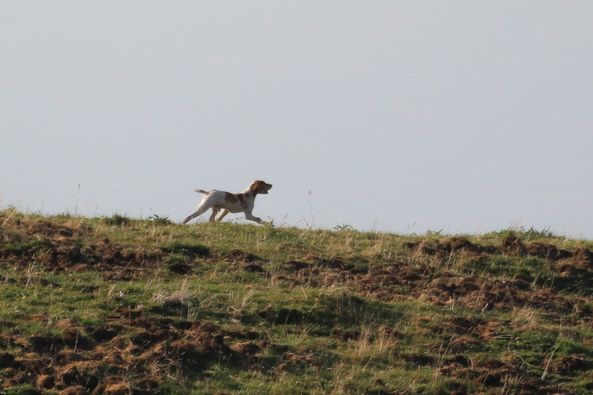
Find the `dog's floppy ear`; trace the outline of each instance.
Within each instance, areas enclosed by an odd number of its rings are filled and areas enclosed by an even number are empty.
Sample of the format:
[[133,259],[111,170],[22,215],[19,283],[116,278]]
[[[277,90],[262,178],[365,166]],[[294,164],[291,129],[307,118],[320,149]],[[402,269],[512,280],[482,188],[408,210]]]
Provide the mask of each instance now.
[[249,187],[249,191],[252,192],[257,192],[258,185],[258,181],[255,181],[251,183]]
[[261,193],[266,191],[266,184],[264,181],[260,180],[256,180],[249,186],[250,191],[257,193]]

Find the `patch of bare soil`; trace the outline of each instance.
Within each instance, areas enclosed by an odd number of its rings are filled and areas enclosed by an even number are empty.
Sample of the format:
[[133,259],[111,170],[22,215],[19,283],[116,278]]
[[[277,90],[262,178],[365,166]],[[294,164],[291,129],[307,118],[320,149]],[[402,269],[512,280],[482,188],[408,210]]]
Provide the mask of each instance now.
[[494,246],[481,245],[475,244],[463,237],[451,237],[451,238],[439,241],[426,239],[419,242],[410,242],[405,244],[406,247],[416,254],[427,255],[434,255],[442,257],[455,253],[464,252],[462,251],[469,252],[476,254],[494,254],[500,250]]
[[258,256],[241,250],[235,249],[226,254],[222,256],[223,259],[231,264],[236,268],[249,272],[262,274],[268,276],[266,275],[270,275],[263,265],[266,261],[264,259]]
[[143,268],[153,267],[162,261],[163,253],[159,250],[132,249],[113,243],[107,239],[100,242],[84,245],[81,238],[89,232],[85,227],[70,228],[43,221],[39,222],[27,222],[19,232],[4,233],[4,240],[0,245],[0,258],[9,265],[26,268],[31,261],[35,261],[47,270],[52,272],[96,270],[103,271],[107,279],[122,280],[128,280],[137,277]]
[[583,280],[593,279],[593,252],[587,249],[578,249],[571,253],[544,243],[532,243],[525,246],[518,238],[510,236],[503,240],[501,247],[485,246],[474,244],[463,238],[455,237],[440,242],[425,240],[415,243],[408,243],[408,247],[416,257],[412,262],[406,261],[380,265],[370,265],[362,270],[353,270],[350,264],[341,258],[324,259],[307,256],[301,261],[288,261],[284,266],[278,278],[296,285],[330,286],[336,284],[344,285],[359,292],[385,301],[402,300],[422,300],[439,305],[459,305],[481,311],[493,309],[511,309],[515,307],[533,307],[553,313],[565,313],[573,311],[581,311],[586,315],[586,299],[577,295],[566,296],[560,283],[556,288],[546,287],[533,287],[531,283],[520,278],[506,279],[459,273],[439,266],[434,262],[434,258],[446,260],[453,253],[465,259],[484,260],[491,254],[520,254],[537,256],[553,262],[553,269],[562,276],[572,276],[577,272]]
[[140,310],[133,313],[123,308],[111,317],[105,325],[98,327],[84,326],[69,320],[63,320],[56,323],[53,328],[62,331],[60,335],[22,337],[14,334],[2,340],[10,345],[11,352],[0,352],[0,367],[4,373],[0,385],[7,388],[24,383],[30,383],[40,390],[64,393],[149,394],[159,393],[159,387],[164,377],[190,369],[194,372],[207,368],[209,364],[221,361],[252,364],[257,362],[259,354],[268,342],[257,342],[233,337],[214,324],[145,316]]
[[231,251],[225,255],[225,259],[228,261],[236,263],[236,262],[245,263],[252,263],[264,261],[264,259],[258,256],[241,250],[236,249]]
[[543,259],[554,261],[567,258],[571,256],[571,253],[568,251],[560,249],[553,245],[539,242],[535,242],[528,244],[525,248],[526,254],[532,256],[536,256]]
[[509,235],[502,240],[501,250],[505,253],[511,255],[526,255],[527,250],[524,244],[521,239],[514,235]]
[[569,251],[557,248],[555,245],[539,242],[533,242],[525,245],[522,240],[514,235],[509,235],[502,240],[500,247],[489,245],[481,245],[473,243],[465,238],[456,236],[448,239],[438,241],[426,239],[418,242],[407,242],[404,246],[411,250],[415,254],[444,257],[456,253],[468,252],[478,256],[483,255],[504,254],[522,256],[536,256],[548,260],[554,261],[571,257],[574,254]]
[[280,363],[274,368],[278,371],[290,371],[301,370],[305,368],[314,366],[316,367],[320,365],[320,362],[316,356],[311,352],[304,352],[286,352],[282,354],[280,358]]
[[593,253],[591,250],[583,248],[577,248],[570,256],[560,260],[555,263],[554,268],[557,271],[563,274],[563,276],[569,276],[576,272],[580,272],[593,271]]

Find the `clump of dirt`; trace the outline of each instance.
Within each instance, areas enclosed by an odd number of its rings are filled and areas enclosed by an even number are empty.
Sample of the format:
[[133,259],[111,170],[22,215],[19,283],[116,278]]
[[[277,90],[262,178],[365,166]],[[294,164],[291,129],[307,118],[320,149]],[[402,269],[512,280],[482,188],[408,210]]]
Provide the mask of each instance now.
[[511,234],[507,236],[502,240],[501,247],[502,251],[507,254],[514,255],[523,256],[521,255],[526,255],[527,251],[525,246],[521,240],[521,239],[516,236]]
[[284,265],[284,269],[289,271],[292,272],[296,272],[304,270],[311,270],[312,266],[311,264],[305,262],[294,260],[289,260],[291,261],[287,261]]
[[591,250],[584,248],[577,248],[572,255],[572,260],[580,266],[582,267],[593,268],[593,253]]
[[9,353],[1,353],[0,356],[0,369],[8,368],[12,368],[15,367],[15,356]]
[[418,353],[418,354],[405,355],[404,358],[405,361],[418,366],[429,366],[434,364],[435,363],[435,359],[432,355]]
[[565,250],[559,249],[555,246],[551,244],[544,243],[538,242],[534,242],[529,244],[525,247],[527,255],[534,256],[547,260],[554,261],[567,258],[571,256],[570,252]]
[[588,371],[593,368],[593,360],[589,359],[584,355],[577,355],[576,354],[562,357],[555,361],[552,365],[551,371],[563,375],[567,375],[578,374],[579,372]]
[[318,258],[315,263],[318,267],[323,269],[326,268],[332,269],[343,270],[351,269],[351,267],[345,263],[343,259],[342,259],[338,257],[334,258]]
[[425,239],[418,242],[409,242],[404,244],[404,246],[416,254],[443,257],[455,253],[467,252],[475,254],[492,254],[498,252],[497,248],[493,246],[475,244],[466,238],[457,236],[455,236],[440,241]]
[[309,254],[302,258],[306,262],[296,261],[288,261],[286,269],[293,271],[298,271],[307,269],[311,269],[311,274],[318,274],[323,271],[330,271],[354,273],[368,273],[368,268],[367,261],[363,258],[360,257],[348,259],[336,256],[324,257]]
[[460,367],[466,367],[470,366],[472,362],[470,358],[463,354],[457,354],[443,360],[444,364],[449,365],[453,365],[455,368],[455,364],[456,365]]
[[124,395],[129,394],[131,389],[129,384],[121,382],[114,382],[116,383],[111,383],[107,384],[102,388],[102,392],[105,394],[114,395]]
[[482,321],[472,317],[451,317],[451,318],[440,323],[439,329],[444,332],[458,334],[465,334],[472,333],[478,325],[482,323]]
[[187,365],[203,365],[215,361],[229,361],[234,352],[224,342],[224,336],[221,334],[215,334],[203,332],[199,332],[195,334],[189,334],[177,340],[171,342],[171,347],[174,355]]
[[562,284],[566,283],[567,286],[574,287],[589,287],[593,278],[593,253],[591,250],[584,248],[577,248],[570,257],[558,260],[553,267],[554,270],[559,273],[560,280],[559,283]]
[[343,341],[355,340],[359,339],[361,334],[360,329],[347,329],[337,328],[333,330],[332,335],[342,340]]
[[59,392],[59,395],[88,395],[88,391],[82,386],[78,385],[76,386],[70,386],[66,388]]
[[[458,378],[466,382],[471,381],[479,383],[483,386],[498,386],[503,385],[504,381],[507,377],[518,377],[516,380],[516,387],[522,388],[524,381],[527,382],[525,376],[529,377],[524,367],[512,365],[502,361],[493,359],[482,361],[468,361],[462,357],[458,357],[457,361],[449,359],[440,369],[441,373],[446,376]],[[517,372],[523,372],[523,375],[517,375]]]
[[91,340],[76,330],[68,330],[62,335],[43,335],[29,336],[28,341],[32,352],[42,353],[55,352],[66,347],[75,348],[85,350],[92,348],[93,344],[92,340]]
[[312,352],[308,351],[299,351],[295,352],[286,352],[282,354],[280,358],[280,363],[275,367],[279,371],[287,371],[298,370],[302,369],[306,367],[319,366],[320,362],[318,358]]
[[235,249],[224,255],[223,254],[223,259],[233,265],[233,268],[243,270],[247,272],[256,273],[262,274],[267,276],[269,274],[268,270],[264,267],[265,260],[258,256],[241,250]]
[[192,271],[192,267],[188,264],[183,262],[175,262],[168,265],[168,270],[172,272],[172,273],[181,274],[187,274],[191,272]]
[[268,274],[267,270],[265,269],[261,266],[257,264],[252,263],[250,264],[246,264],[242,265],[242,269],[249,272],[255,273]]
[[263,261],[264,259],[256,255],[238,249],[234,249],[225,255],[226,260],[232,262],[249,263],[253,263]]
[[52,388],[55,384],[55,377],[51,375],[46,374],[42,374],[37,377],[37,378],[35,382],[37,388],[42,389],[47,389]]
[[241,354],[254,355],[258,353],[262,350],[261,347],[251,341],[247,341],[245,342],[240,342],[235,344],[230,348],[234,351]]
[[161,251],[166,254],[179,254],[185,256],[189,258],[199,258],[197,257],[205,258],[210,256],[210,249],[207,247],[200,244],[189,244],[176,242],[166,246],[161,247]]
[[56,224],[56,223],[44,220],[38,221],[28,221],[18,224],[20,230],[24,231],[27,236],[40,236],[51,239],[63,239],[68,238],[88,236],[93,230],[89,225],[84,224],[80,224],[76,227]]

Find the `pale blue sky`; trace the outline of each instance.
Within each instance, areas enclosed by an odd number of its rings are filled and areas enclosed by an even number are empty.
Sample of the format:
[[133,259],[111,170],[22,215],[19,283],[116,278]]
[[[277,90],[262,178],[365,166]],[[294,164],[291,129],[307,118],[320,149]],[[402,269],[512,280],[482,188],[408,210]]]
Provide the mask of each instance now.
[[163,215],[179,221],[193,210],[199,197],[191,191],[196,187],[240,191],[258,177],[275,185],[270,194],[258,198],[254,214],[280,224],[321,227],[349,224],[357,228],[397,232],[419,232],[442,229],[448,232],[482,232],[515,225],[547,227],[559,233],[593,238],[593,1],[368,1],[101,1],[0,1],[0,205],[47,213],[74,212],[92,216],[120,212],[133,216]]

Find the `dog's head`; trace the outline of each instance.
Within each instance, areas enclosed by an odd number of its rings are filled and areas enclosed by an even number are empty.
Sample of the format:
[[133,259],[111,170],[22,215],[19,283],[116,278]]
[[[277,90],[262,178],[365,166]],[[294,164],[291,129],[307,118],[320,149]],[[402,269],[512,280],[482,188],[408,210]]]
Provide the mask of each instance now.
[[250,185],[249,189],[250,191],[255,193],[256,194],[267,194],[270,189],[272,188],[272,184],[269,184],[261,180],[256,180]]

